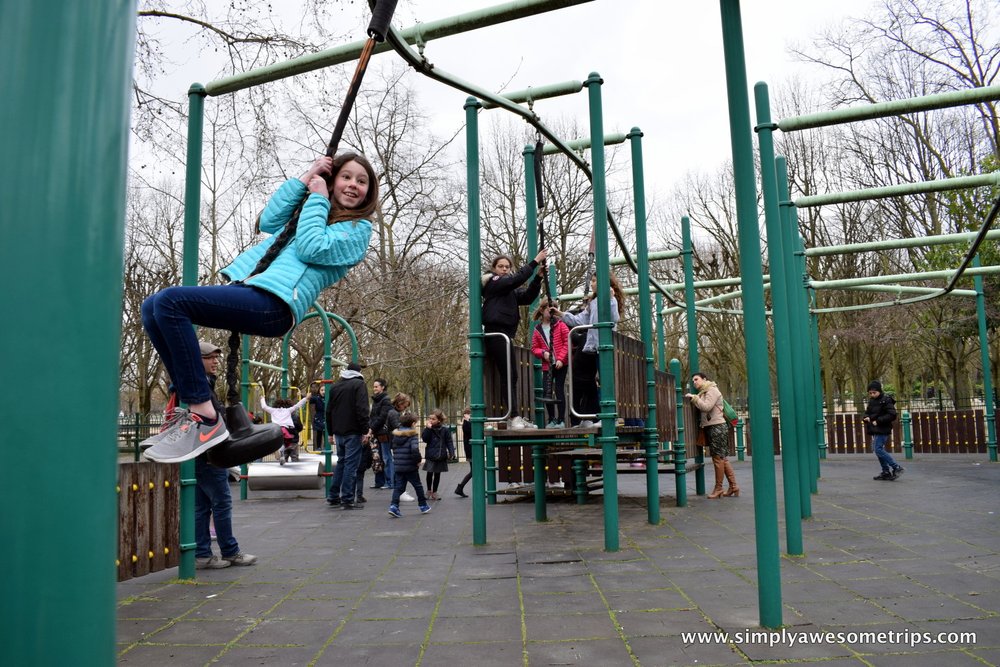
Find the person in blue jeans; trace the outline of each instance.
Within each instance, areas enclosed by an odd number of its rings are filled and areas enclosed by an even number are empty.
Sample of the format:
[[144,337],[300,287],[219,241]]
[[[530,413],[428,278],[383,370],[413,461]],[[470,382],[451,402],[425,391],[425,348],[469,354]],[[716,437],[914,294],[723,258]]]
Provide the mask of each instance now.
[[419,469],[422,458],[419,447],[419,443],[417,430],[414,426],[417,420],[416,415],[408,411],[401,414],[399,418],[399,427],[392,432],[392,448],[395,465],[395,483],[392,497],[388,512],[394,519],[402,516],[399,507],[399,502],[408,482],[413,486],[416,496],[420,512],[425,514],[431,511],[431,507],[427,503],[423,487],[420,480]]
[[[205,453],[195,458],[195,515],[196,569],[219,569],[231,566],[247,566],[255,564],[258,557],[241,552],[232,527],[232,499],[227,470],[210,464]],[[199,341],[203,365],[216,409],[220,412],[224,409],[215,394],[214,388],[222,354],[221,348],[205,341]],[[210,523],[214,521],[221,557],[213,554]]]
[[869,399],[863,421],[866,426],[866,433],[872,437],[872,447],[882,469],[880,474],[875,476],[874,480],[885,481],[894,481],[904,472],[904,468],[895,462],[891,455],[886,451],[885,447],[892,432],[892,423],[897,417],[894,398],[884,393],[881,383],[873,380],[868,386]]
[[369,436],[375,438],[378,443],[379,453],[383,463],[383,470],[375,473],[372,489],[393,489],[393,478],[394,468],[391,453],[391,428],[388,420],[389,414],[393,407],[387,391],[388,387],[386,380],[382,378],[376,378],[372,385],[372,402],[369,423]]
[[326,500],[329,505],[338,506],[345,510],[362,509],[363,505],[355,502],[356,494],[357,476],[363,448],[362,436],[368,433],[369,425],[369,399],[365,380],[357,363],[351,363],[340,373],[340,379],[332,385],[326,410],[326,422],[330,437],[331,444],[335,445],[338,459]]
[[177,410],[169,428],[142,443],[147,459],[167,463],[187,461],[228,439],[229,434],[221,414],[213,406],[210,389],[199,361],[198,341],[192,325],[224,329],[257,336],[278,337],[287,333],[304,317],[322,290],[340,280],[366,255],[372,231],[370,219],[378,204],[378,184],[373,168],[363,156],[348,152],[335,158],[321,157],[300,177],[287,180],[271,197],[258,219],[259,230],[272,235],[239,255],[221,272],[230,284],[168,287],[147,298],[141,306],[142,324],[187,409]]

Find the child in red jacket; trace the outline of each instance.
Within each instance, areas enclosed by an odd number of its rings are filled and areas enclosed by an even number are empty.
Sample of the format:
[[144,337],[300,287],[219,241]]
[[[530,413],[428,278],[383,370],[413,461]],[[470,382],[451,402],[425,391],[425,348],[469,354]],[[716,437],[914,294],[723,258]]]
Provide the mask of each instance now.
[[546,377],[546,397],[548,397],[548,379],[551,365],[551,376],[556,402],[546,403],[548,422],[545,428],[564,428],[565,394],[565,384],[569,352],[569,328],[560,318],[552,319],[550,311],[558,304],[543,297],[539,306],[533,314],[533,319],[538,321],[533,331],[532,342],[532,353],[542,361],[542,370]]

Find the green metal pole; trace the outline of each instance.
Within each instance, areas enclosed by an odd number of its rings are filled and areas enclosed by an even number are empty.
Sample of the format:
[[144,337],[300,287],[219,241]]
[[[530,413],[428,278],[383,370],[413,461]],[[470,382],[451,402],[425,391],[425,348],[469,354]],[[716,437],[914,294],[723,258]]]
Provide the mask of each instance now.
[[827,446],[825,440],[825,429],[826,425],[825,414],[825,403],[822,385],[822,372],[819,337],[818,313],[810,312],[810,331],[815,368],[814,381],[816,392],[817,407],[816,411],[817,417],[816,423],[819,459],[827,459]]
[[655,525],[660,521],[658,461],[660,445],[658,440],[654,358],[653,353],[652,317],[650,301],[648,246],[646,223],[642,144],[642,133],[638,127],[633,127],[628,135],[631,149],[636,235],[636,246],[638,273],[640,325],[640,337],[644,346],[647,408],[643,438],[646,454],[647,507],[648,523]]
[[675,479],[675,491],[677,498],[677,507],[687,507],[686,461],[687,461],[685,437],[683,398],[683,390],[685,381],[682,375],[680,361],[674,357],[670,362],[670,371],[675,378],[675,394],[677,438],[674,444]]
[[[799,473],[799,445],[795,411],[799,406],[796,390],[790,310],[790,299],[787,278],[788,263],[778,202],[778,191],[773,138],[774,125],[771,121],[767,85],[759,82],[755,87],[758,138],[769,264],[772,281],[772,314],[779,400],[779,421],[781,445],[781,462],[784,499],[786,546],[787,554],[797,556],[803,553],[801,526],[802,510]],[[755,448],[755,461],[758,453]]]
[[[198,246],[200,231],[200,200],[204,107],[205,92],[201,84],[194,83],[189,90],[189,107],[188,140],[186,163],[182,284],[196,286],[198,278]],[[182,579],[195,579],[195,569],[194,507],[196,478],[194,459],[180,463],[180,500],[179,543],[180,553],[178,577]]]
[[124,232],[130,84],[135,36],[135,2],[82,3],[58,0],[52,3],[0,2],[0,43],[4,52],[4,100],[0,107],[0,143],[4,153],[0,193],[2,203],[0,261],[7,278],[0,299],[4,312],[13,316],[0,327],[0,367],[5,380],[0,387],[4,405],[23,404],[27,397],[51,396],[53,379],[59,382],[59,419],[78,427],[79,454],[69,466],[47,475],[14,454],[45,451],[52,445],[53,429],[35,419],[7,418],[3,437],[9,462],[0,469],[0,491],[5,509],[0,525],[4,541],[0,563],[4,575],[0,651],[4,665],[109,665],[115,662],[117,497],[115,491]]
[[[974,276],[974,286],[976,294],[978,329],[982,363],[984,400],[984,417],[986,422],[987,436],[987,448],[990,462],[997,462],[998,458],[996,424],[994,406],[992,380],[992,371],[990,361],[989,347],[985,306],[985,297],[983,280],[981,276]],[[978,254],[973,259],[973,267],[980,267],[980,258]]]
[[[241,337],[241,401],[246,409],[249,411],[253,408],[249,404],[249,394],[251,382],[250,348],[251,340],[250,335],[244,334]],[[240,499],[245,501],[248,497],[248,464],[245,463],[240,465]]]
[[657,321],[657,330],[656,334],[657,344],[657,366],[660,371],[665,371],[667,367],[664,324],[663,313],[663,299],[662,295],[658,291],[655,295],[655,306]]
[[[700,371],[699,360],[697,322],[695,307],[693,265],[693,247],[691,235],[690,220],[689,216],[683,216],[681,220],[682,242],[682,248],[681,252],[683,265],[687,344],[688,350],[688,370],[683,379],[684,384],[688,385],[692,374]],[[705,459],[703,448],[697,448],[693,455],[697,466],[695,474],[695,495],[706,495],[704,464]],[[690,415],[682,410],[680,413],[686,420]],[[700,426],[696,423],[691,426],[696,430]],[[693,386],[689,386],[690,391],[694,391]],[[682,396],[679,402],[683,403]]]
[[590,120],[590,133],[593,143],[591,157],[593,175],[594,223],[598,310],[599,322],[595,325],[599,333],[599,372],[601,377],[599,418],[601,423],[599,442],[602,452],[604,491],[604,539],[606,551],[613,552],[619,550],[618,519],[616,401],[614,386],[614,365],[610,300],[610,277],[608,232],[604,146],[601,140],[604,136],[601,91],[602,80],[597,72],[592,72],[584,84],[588,89]]
[[736,445],[738,460],[743,462],[745,459],[744,429],[745,423],[743,419],[739,417],[736,427]]
[[901,418],[904,455],[907,460],[911,460],[913,457],[912,448],[913,450],[912,435],[912,418],[909,411],[903,411]]
[[547,521],[546,495],[545,446],[544,444],[534,444],[532,447],[532,463],[534,494],[535,519],[538,523]]
[[808,338],[802,337],[799,342],[804,374],[803,379],[806,386],[811,388],[810,396],[811,403],[804,426],[808,445],[807,456],[809,474],[810,490],[813,494],[818,492],[818,481],[821,475],[820,459],[825,457],[825,441],[822,390],[820,379],[818,341],[818,319],[814,325],[811,317],[810,308],[815,292],[808,287],[808,274],[804,249],[804,240],[799,230],[797,209],[791,208],[789,212],[792,220],[791,226],[795,231],[793,237],[797,267],[796,274],[800,280],[796,287],[801,293],[801,303],[798,309],[797,331],[809,330],[810,334]]
[[804,256],[796,253],[799,238],[797,218],[793,207],[786,203],[789,197],[787,163],[784,157],[779,156],[774,159],[778,204],[777,208],[785,263],[785,277],[790,339],[787,343],[791,354],[790,378],[794,385],[795,407],[789,411],[793,420],[794,440],[792,444],[796,450],[797,480],[800,496],[800,518],[811,518],[811,492],[816,490],[816,478],[811,474],[812,467],[810,461],[816,451],[813,439],[814,430],[810,426],[814,401],[812,395],[811,370],[808,351],[809,337],[798,335],[791,336],[791,332],[807,331],[808,317],[805,287],[802,280]]
[[760,241],[758,225],[753,150],[739,0],[720,0],[734,171],[740,254],[740,270],[743,280],[747,368],[749,379],[749,409],[750,423],[757,426],[753,433],[753,472],[759,613],[761,626],[775,628],[782,624],[780,564],[773,444],[770,409],[771,399]]
[[[527,258],[533,258],[538,252],[538,234],[537,229],[539,212],[537,208],[536,189],[534,179],[534,157],[535,149],[533,145],[526,145],[522,152],[524,160],[526,233]],[[543,376],[540,359],[532,355],[532,370],[534,378],[534,391],[532,411],[533,422],[539,427],[546,423],[546,411],[545,404],[538,400],[543,397],[544,387]],[[540,302],[541,295],[532,302],[529,312],[533,312]],[[532,335],[529,328],[529,342]],[[529,322],[529,327],[534,325]]]
[[480,228],[480,176],[478,118],[478,111],[481,105],[475,98],[470,97],[465,101],[467,163],[469,288],[470,310],[469,323],[471,422],[472,471],[473,545],[485,545],[487,538],[486,528],[485,457],[486,445],[484,435],[485,410],[483,381],[484,361],[480,276],[482,270]]

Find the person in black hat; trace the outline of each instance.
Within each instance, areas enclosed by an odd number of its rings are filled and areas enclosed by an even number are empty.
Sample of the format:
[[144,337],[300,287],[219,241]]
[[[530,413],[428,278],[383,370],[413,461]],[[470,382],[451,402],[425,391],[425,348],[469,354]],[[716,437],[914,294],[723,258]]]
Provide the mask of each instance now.
[[326,421],[331,445],[335,445],[338,459],[326,500],[329,505],[341,507],[346,510],[360,509],[364,506],[355,503],[356,494],[357,474],[363,448],[362,437],[369,431],[369,399],[366,383],[359,364],[351,363],[340,373],[340,380],[332,385],[326,410]]
[[872,437],[872,447],[883,471],[873,479],[883,481],[892,481],[896,479],[904,472],[904,468],[895,462],[891,455],[885,450],[885,446],[892,432],[892,423],[897,417],[894,398],[884,393],[881,383],[873,380],[868,386],[869,399],[863,420],[866,426],[866,433]]

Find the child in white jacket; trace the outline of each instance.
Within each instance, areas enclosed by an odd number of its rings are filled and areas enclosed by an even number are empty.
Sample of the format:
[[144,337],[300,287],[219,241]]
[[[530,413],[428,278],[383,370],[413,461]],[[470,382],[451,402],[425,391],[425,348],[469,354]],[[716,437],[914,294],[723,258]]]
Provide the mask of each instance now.
[[293,404],[290,399],[277,399],[274,406],[269,406],[263,396],[259,399],[261,408],[269,414],[272,422],[281,426],[284,436],[284,443],[276,455],[280,464],[284,464],[289,459],[298,461],[298,432],[292,415],[311,398],[311,392],[299,401]]

